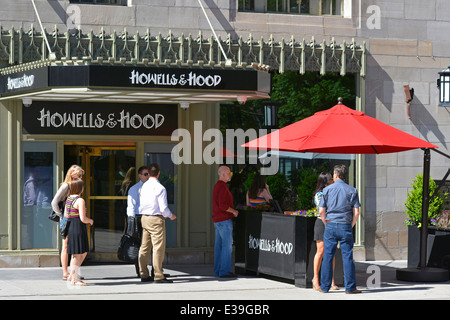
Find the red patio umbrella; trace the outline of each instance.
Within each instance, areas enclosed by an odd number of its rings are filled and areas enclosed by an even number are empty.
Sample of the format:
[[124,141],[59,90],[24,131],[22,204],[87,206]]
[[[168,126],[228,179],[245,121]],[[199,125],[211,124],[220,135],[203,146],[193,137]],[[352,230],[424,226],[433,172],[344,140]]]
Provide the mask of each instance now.
[[285,127],[277,131],[249,142],[241,146],[251,149],[260,149],[302,152],[354,154],[372,154],[397,152],[420,148],[437,148],[437,146],[388,125],[359,111],[353,110],[340,103],[329,109],[316,113],[312,116]]
[[448,271],[444,269],[426,267],[428,217],[429,197],[430,162],[430,149],[438,148],[435,145],[404,132],[366,115],[362,112],[351,109],[342,104],[341,99],[339,103],[330,109],[316,113],[312,116],[242,145],[250,149],[258,149],[301,152],[356,154],[372,154],[400,152],[420,148],[424,148],[424,177],[422,207],[422,224],[420,254],[420,266],[416,268],[409,268],[397,270],[397,279],[407,281],[448,281]]

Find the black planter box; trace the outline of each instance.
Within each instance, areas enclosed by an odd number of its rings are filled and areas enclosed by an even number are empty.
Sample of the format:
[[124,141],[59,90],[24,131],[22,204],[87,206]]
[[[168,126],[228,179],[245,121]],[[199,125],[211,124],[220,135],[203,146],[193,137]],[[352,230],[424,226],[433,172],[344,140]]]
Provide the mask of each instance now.
[[[257,211],[241,211],[236,221],[235,238],[235,266],[236,272],[254,272],[290,280],[298,287],[307,288],[312,288],[313,268],[314,256],[316,252],[316,245],[313,239],[315,222],[317,218],[286,215]],[[335,274],[335,283],[339,286],[344,284],[342,260],[339,248],[336,253]]]
[[[427,257],[426,261],[427,267],[450,268],[450,230],[440,230],[433,226],[428,226],[427,249]],[[420,262],[420,244],[421,230],[415,226],[408,226],[408,268],[415,268],[419,266]]]

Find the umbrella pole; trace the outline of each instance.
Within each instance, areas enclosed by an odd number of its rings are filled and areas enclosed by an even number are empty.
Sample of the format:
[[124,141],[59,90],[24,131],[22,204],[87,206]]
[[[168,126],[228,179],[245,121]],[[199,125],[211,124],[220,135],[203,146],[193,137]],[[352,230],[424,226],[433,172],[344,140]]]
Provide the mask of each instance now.
[[430,197],[429,196],[430,171],[430,149],[425,149],[424,152],[423,177],[423,184],[422,207],[422,221],[420,243],[420,262],[419,266],[422,270],[426,268],[427,252],[428,225],[428,214]]
[[[417,282],[440,282],[449,280],[449,272],[445,269],[427,267],[427,248],[428,226],[428,213],[430,196],[429,193],[430,169],[430,149],[426,148],[424,151],[423,184],[422,207],[422,221],[420,243],[420,257],[419,266],[416,268],[410,268],[398,269],[396,272],[397,279],[402,281]],[[412,248],[408,248],[409,251]]]

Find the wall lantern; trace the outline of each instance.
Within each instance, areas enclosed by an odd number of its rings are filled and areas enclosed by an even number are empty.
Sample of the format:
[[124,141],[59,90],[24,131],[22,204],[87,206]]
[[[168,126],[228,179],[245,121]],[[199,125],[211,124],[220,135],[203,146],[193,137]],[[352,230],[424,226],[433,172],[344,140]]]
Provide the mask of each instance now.
[[264,104],[264,128],[267,129],[278,129],[278,102],[270,101],[266,101]]
[[448,68],[439,72],[440,77],[437,80],[437,85],[439,88],[439,106],[444,107],[450,107],[450,67],[448,67]]

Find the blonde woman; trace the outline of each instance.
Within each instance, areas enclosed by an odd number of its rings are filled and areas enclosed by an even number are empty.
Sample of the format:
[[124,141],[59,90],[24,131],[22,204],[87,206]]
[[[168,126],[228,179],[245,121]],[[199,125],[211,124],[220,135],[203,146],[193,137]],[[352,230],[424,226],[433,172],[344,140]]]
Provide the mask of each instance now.
[[[60,202],[64,202],[70,193],[70,186],[73,181],[81,180],[84,174],[84,170],[80,166],[76,165],[72,165],[68,170],[64,182],[60,186],[51,203],[53,211],[59,215],[62,222],[63,218],[63,213],[59,205]],[[67,240],[67,236],[63,240],[63,245],[61,253],[61,264],[63,271],[63,280],[67,280],[69,276],[68,267]]]
[[84,186],[82,179],[76,181],[72,181],[71,186],[70,195],[67,197],[66,202],[64,216],[69,219],[69,229],[67,237],[68,238],[67,245],[67,253],[72,256],[70,266],[71,271],[68,280],[70,280],[72,285],[87,286],[84,282],[80,280],[79,273],[79,269],[85,258],[89,249],[89,245],[88,240],[86,224],[93,225],[93,220],[87,217],[85,201],[81,196]]

